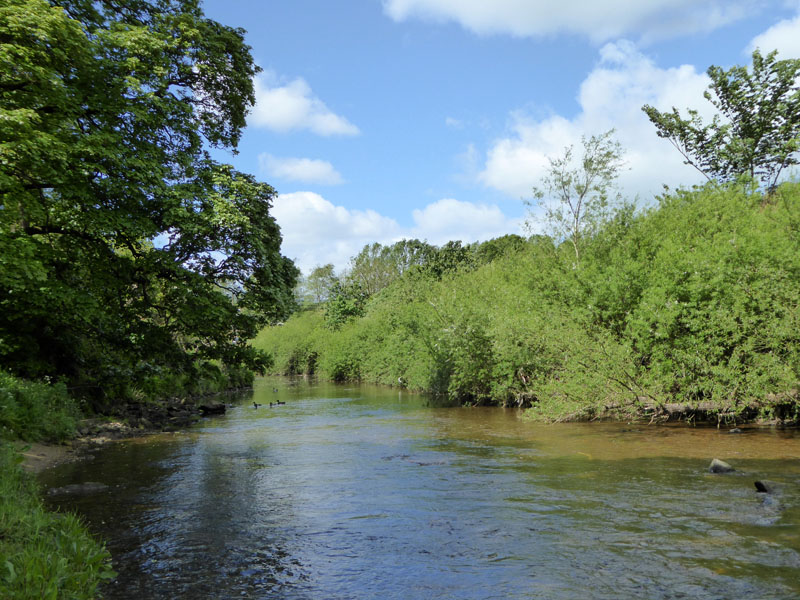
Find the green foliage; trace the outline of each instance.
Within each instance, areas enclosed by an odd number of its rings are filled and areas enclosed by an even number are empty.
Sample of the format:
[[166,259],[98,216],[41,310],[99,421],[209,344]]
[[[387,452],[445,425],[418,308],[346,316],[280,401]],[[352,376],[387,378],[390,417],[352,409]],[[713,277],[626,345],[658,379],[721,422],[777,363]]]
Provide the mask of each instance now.
[[627,333],[642,362],[648,366],[645,379],[655,382],[668,396],[688,402],[709,401],[733,408],[776,391],[790,391],[798,382],[797,300],[800,284],[797,237],[788,233],[787,224],[796,218],[798,207],[796,195],[790,205],[762,205],[762,196],[740,189],[719,190],[712,187],[696,194],[679,193],[662,201],[661,209],[647,224],[650,237],[669,223],[669,232],[652,251],[651,274],[639,301],[627,320]]
[[[255,375],[250,369],[239,366],[227,366],[212,362],[199,362],[190,366],[186,371],[180,372],[152,369],[140,374],[134,381],[124,386],[111,390],[114,399],[151,402],[156,402],[169,398],[183,398],[196,397],[236,389],[251,387]],[[270,361],[265,364],[265,368],[272,367],[271,356]]]
[[345,282],[359,286],[367,296],[371,296],[379,292],[405,273],[409,268],[426,264],[430,259],[431,254],[435,252],[435,248],[426,243],[415,239],[411,240],[404,239],[390,246],[384,246],[378,243],[369,244],[364,246],[360,253],[351,259],[350,266]]
[[462,246],[461,241],[450,241],[440,247],[434,249],[427,261],[422,266],[422,270],[427,274],[437,279],[441,279],[446,275],[455,273],[461,270],[469,270],[475,267],[475,257],[468,246]]
[[[549,159],[550,165],[547,175],[542,179],[542,187],[533,187],[534,196],[544,209],[546,222],[554,238],[569,240],[574,250],[576,266],[580,261],[580,252],[584,239],[595,234],[610,214],[609,195],[623,165],[621,145],[613,139],[614,130],[610,130],[600,135],[582,139],[583,153],[575,165],[572,146],[565,148],[563,156]],[[529,219],[528,227],[533,228]]]
[[338,280],[336,276],[333,263],[322,266],[318,266],[314,268],[307,278],[303,278],[301,295],[302,301],[306,304],[320,304],[328,299],[334,286]]
[[105,580],[113,579],[116,575],[111,568],[111,557],[105,547],[93,540],[84,526],[76,516],[45,512],[37,495],[33,480],[22,471],[19,465],[20,457],[8,444],[0,442],[0,558],[0,597],[8,600],[57,599],[91,600],[97,597],[99,585]]
[[526,248],[526,239],[516,234],[508,234],[498,238],[492,239],[481,243],[477,243],[472,246],[475,260],[479,265],[487,264],[502,257],[520,252]]
[[353,319],[364,315],[367,300],[369,295],[358,282],[344,284],[337,282],[331,289],[330,296],[325,307],[325,319],[327,327],[333,330],[340,329],[344,324]]
[[766,199],[746,186],[710,186],[666,195],[651,210],[636,212],[631,205],[621,203],[583,244],[580,269],[574,269],[574,248],[544,236],[534,236],[524,244],[485,263],[443,272],[440,280],[424,268],[411,269],[365,303],[362,316],[351,318],[335,332],[327,328],[321,312],[307,312],[291,317],[284,326],[264,329],[255,344],[275,352],[277,370],[293,373],[292,356],[314,357],[317,375],[333,379],[359,379],[431,392],[458,402],[530,406],[533,417],[551,420],[596,418],[608,414],[634,415],[668,404],[709,407],[732,417],[777,414],[776,401],[797,403],[800,370],[800,186],[785,184]]
[[743,175],[760,180],[767,191],[774,189],[783,170],[798,163],[797,154],[800,144],[800,59],[777,60],[777,51],[772,51],[764,57],[757,48],[752,54],[752,67],[734,66],[727,70],[712,65],[707,72],[712,81],[704,96],[718,111],[711,122],[705,125],[697,110],[688,110],[689,118],[683,118],[675,107],[669,112],[661,112],[648,104],[642,108],[656,127],[659,136],[667,139],[683,154],[686,163],[696,168],[708,178],[723,182],[733,181]]
[[15,440],[60,442],[75,436],[77,418],[81,415],[78,406],[68,394],[65,385],[22,381],[0,370],[0,439]]
[[274,368],[275,372],[286,375],[313,375],[316,371],[316,362],[320,337],[330,333],[325,326],[324,313],[318,309],[298,311],[283,324],[263,329],[252,342],[255,347],[270,353],[275,359]]
[[252,78],[257,71],[242,32],[205,18],[194,0],[110,2],[10,0],[0,6],[0,158],[0,361],[15,374],[27,378],[58,377],[97,401],[102,390],[115,389],[165,371],[192,375],[196,364],[212,362],[263,370],[269,359],[246,343],[261,327],[284,317],[293,307],[292,290],[298,271],[280,252],[280,231],[269,211],[277,193],[269,186],[210,158],[209,147],[235,150],[254,98]]

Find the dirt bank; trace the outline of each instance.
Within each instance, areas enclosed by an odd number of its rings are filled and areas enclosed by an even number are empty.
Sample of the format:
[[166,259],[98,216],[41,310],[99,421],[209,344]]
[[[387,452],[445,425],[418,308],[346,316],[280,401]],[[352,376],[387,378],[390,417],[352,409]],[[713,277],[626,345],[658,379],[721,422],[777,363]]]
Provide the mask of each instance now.
[[88,419],[81,422],[79,430],[83,435],[75,439],[62,444],[50,444],[17,442],[16,447],[21,450],[21,454],[23,458],[22,467],[29,472],[38,473],[46,469],[68,462],[85,459],[92,456],[90,450],[113,441],[146,435],[160,431],[153,429],[133,428],[121,422],[112,421],[100,423]]
[[22,450],[23,461],[22,466],[28,471],[37,473],[65,462],[94,458],[91,450],[111,442],[163,432],[185,430],[205,415],[224,414],[228,405],[221,396],[228,396],[248,390],[232,390],[215,395],[215,398],[173,399],[156,403],[130,403],[118,408],[117,420],[99,419],[85,419],[79,422],[77,430],[78,437],[63,444],[50,444],[17,442],[17,448]]

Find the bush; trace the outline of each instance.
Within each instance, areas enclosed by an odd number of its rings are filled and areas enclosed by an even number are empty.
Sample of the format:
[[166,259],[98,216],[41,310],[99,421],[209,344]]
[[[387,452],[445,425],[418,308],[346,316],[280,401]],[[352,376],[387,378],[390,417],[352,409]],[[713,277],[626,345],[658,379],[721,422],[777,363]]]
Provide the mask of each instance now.
[[71,398],[63,384],[54,384],[39,382],[24,381],[0,371],[0,438],[12,440],[19,439],[27,441],[45,441],[58,442],[74,437],[77,421],[80,416],[80,411],[75,401]]
[[368,300],[361,316],[350,320],[336,332],[325,328],[321,312],[296,314],[283,326],[263,330],[255,343],[275,353],[282,373],[313,372],[305,366],[313,362],[319,375],[337,380],[358,379],[427,391],[462,402],[532,405],[534,415],[544,419],[591,418],[611,408],[626,415],[641,408],[673,403],[704,407],[728,414],[791,414],[800,382],[800,185],[786,184],[767,198],[742,185],[708,186],[660,197],[658,206],[638,213],[625,204],[590,238],[584,239],[580,265],[576,265],[572,246],[539,235],[488,262],[432,274],[424,269],[410,269]]

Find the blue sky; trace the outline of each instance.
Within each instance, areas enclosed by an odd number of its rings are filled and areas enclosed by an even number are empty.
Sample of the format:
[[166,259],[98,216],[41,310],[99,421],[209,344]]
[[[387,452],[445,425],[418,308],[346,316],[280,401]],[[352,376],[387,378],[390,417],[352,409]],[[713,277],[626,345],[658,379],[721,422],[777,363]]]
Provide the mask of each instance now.
[[249,0],[205,0],[204,13],[227,25],[244,28],[255,59],[264,70],[257,80],[257,100],[237,155],[217,157],[273,185],[280,193],[273,210],[284,235],[283,252],[307,272],[316,265],[333,262],[340,272],[366,242],[391,243],[404,237],[417,237],[439,245],[453,238],[470,242],[522,231],[531,187],[541,179],[549,156],[559,155],[565,146],[614,127],[626,153],[627,169],[618,182],[624,194],[646,205],[665,183],[675,186],[700,181],[667,141],[659,139],[639,107],[646,102],[662,109],[694,107],[709,115],[710,105],[702,98],[708,65],[747,64],[754,43],[765,50],[778,49],[780,58],[800,58],[800,3],[777,0],[611,0],[606,2],[515,0],[301,0],[270,2]]

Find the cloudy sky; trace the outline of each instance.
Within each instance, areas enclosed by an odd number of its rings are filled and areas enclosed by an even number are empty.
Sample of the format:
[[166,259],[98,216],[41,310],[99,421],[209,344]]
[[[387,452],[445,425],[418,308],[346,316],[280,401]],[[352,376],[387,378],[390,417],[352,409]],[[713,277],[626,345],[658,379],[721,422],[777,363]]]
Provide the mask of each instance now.
[[701,96],[708,83],[705,72],[709,65],[747,64],[753,48],[778,49],[780,58],[800,58],[800,1],[773,0],[607,0],[603,2],[526,0],[301,0],[270,2],[253,0],[206,0],[203,8],[209,17],[244,30],[262,72],[256,81],[257,101],[237,156],[217,156],[273,185],[280,193],[273,210],[284,235],[283,251],[307,273],[314,266],[333,262],[340,271],[367,242],[389,243],[412,236],[438,245],[455,238],[468,242],[521,232],[532,188],[542,177],[548,159],[582,138],[615,128],[628,166],[619,182],[624,194],[646,205],[667,184],[674,186],[699,182],[699,176],[653,128],[640,108],[647,103],[662,109],[694,107],[706,115],[710,106]]

